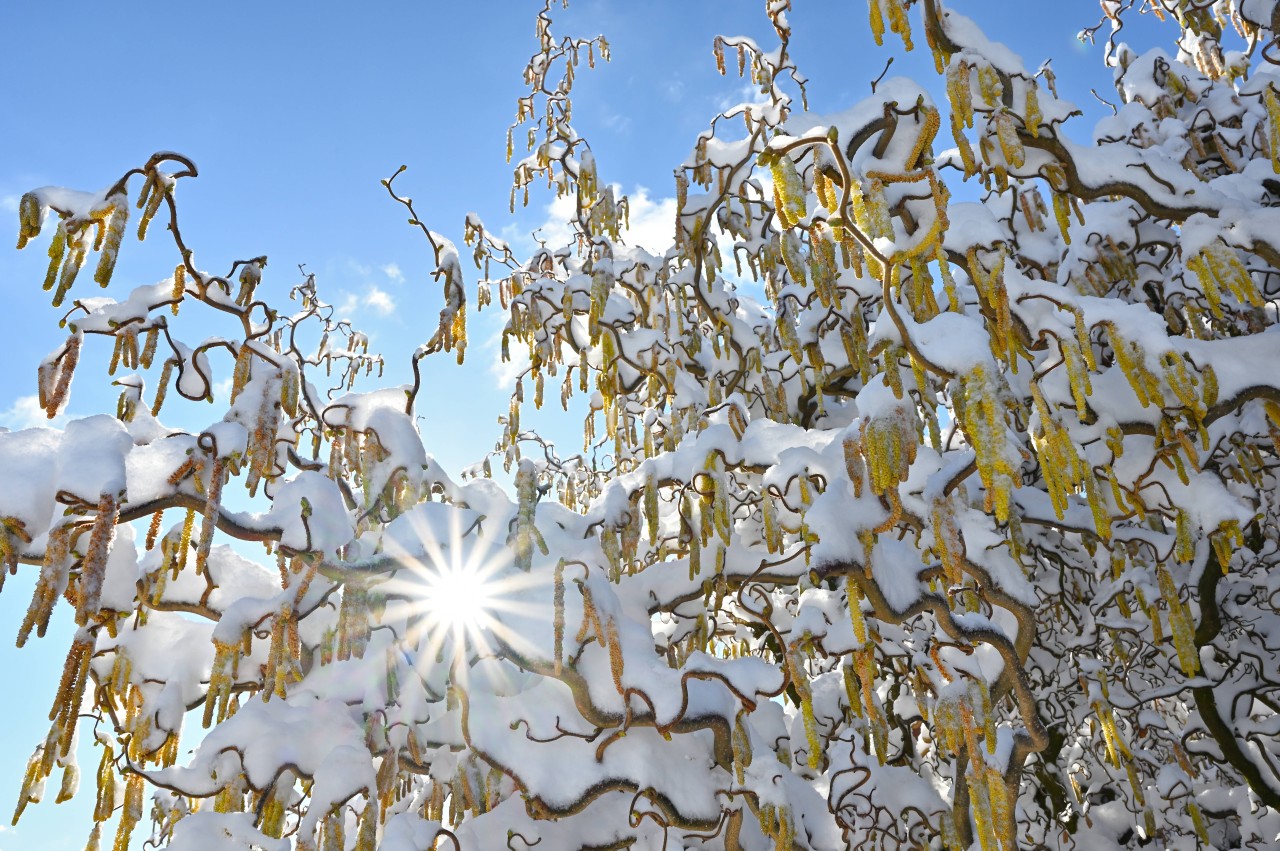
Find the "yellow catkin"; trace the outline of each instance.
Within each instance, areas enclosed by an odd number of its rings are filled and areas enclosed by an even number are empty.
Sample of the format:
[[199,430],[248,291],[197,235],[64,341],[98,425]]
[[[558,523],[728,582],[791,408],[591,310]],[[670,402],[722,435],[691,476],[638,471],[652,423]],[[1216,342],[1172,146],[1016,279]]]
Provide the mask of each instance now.
[[178,315],[180,303],[184,296],[185,292],[186,269],[184,265],[178,265],[175,269],[173,277],[172,288],[172,298],[173,302],[171,308],[173,315]]
[[1263,98],[1268,117],[1268,144],[1273,173],[1280,174],[1280,104],[1275,89],[1269,85],[1264,88]]
[[913,50],[913,46],[909,21],[903,0],[884,0],[887,4],[890,30],[902,38],[905,50],[909,51]]
[[1053,191],[1052,196],[1052,203],[1056,221],[1061,235],[1065,244],[1071,245],[1070,230],[1070,214],[1067,197],[1064,193]]
[[1161,562],[1156,569],[1161,594],[1169,608],[1170,628],[1176,652],[1184,674],[1189,677],[1196,676],[1200,671],[1198,651],[1194,639],[1194,624],[1185,604],[1181,601],[1178,589],[1165,565]]
[[114,768],[114,750],[109,746],[105,746],[96,776],[97,786],[97,793],[93,819],[97,822],[103,822],[109,820],[114,812],[116,793],[116,776]]
[[324,851],[342,851],[345,847],[344,825],[345,819],[342,809],[336,807],[323,821],[321,825],[322,836],[321,847]]
[[26,615],[20,627],[16,643],[17,647],[21,648],[29,637],[31,630],[35,627],[38,636],[44,636],[52,609],[58,597],[59,581],[59,574],[69,554],[71,543],[70,538],[73,527],[61,526],[50,531],[41,571]]
[[207,729],[215,720],[220,722],[226,717],[228,702],[233,684],[242,646],[240,642],[228,643],[214,640],[215,653],[210,675],[210,680],[204,704],[202,726]]
[[1026,85],[1024,122],[1027,132],[1033,137],[1038,135],[1040,124],[1043,119],[1043,115],[1040,108],[1038,100],[1037,87],[1034,81],[1028,81]]
[[884,766],[888,750],[888,732],[887,721],[877,700],[875,689],[876,663],[874,646],[868,645],[854,652],[857,676],[860,682],[864,708],[871,727],[872,740],[874,744],[878,763]]
[[1005,109],[995,113],[991,119],[995,135],[1005,161],[1011,168],[1021,168],[1025,162],[1025,152],[1021,141],[1018,135],[1015,119]]
[[853,663],[842,666],[842,674],[847,704],[852,715],[859,718],[863,718],[863,710],[859,685]]
[[1195,559],[1195,546],[1190,515],[1182,509],[1178,509],[1175,518],[1175,540],[1174,557],[1180,562],[1189,563]]
[[22,250],[29,240],[39,235],[45,213],[45,209],[36,195],[32,193],[25,193],[20,199],[18,208],[20,227],[17,248]]
[[259,828],[265,835],[279,839],[283,834],[286,809],[278,794],[271,793],[262,807],[262,813]]
[[1154,399],[1148,391],[1152,382],[1148,378],[1150,374],[1145,365],[1145,354],[1142,347],[1125,339],[1114,325],[1108,324],[1109,335],[1116,362],[1120,367],[1134,392],[1136,398],[1144,408],[1150,406],[1153,401],[1159,401],[1159,393]]
[[970,808],[980,846],[983,851],[998,851],[998,842],[994,828],[995,820],[989,786],[984,775],[972,771],[967,774],[970,790]]
[[872,35],[877,46],[882,45],[885,26],[883,11],[880,4],[880,0],[869,0],[869,24]]
[[565,605],[564,562],[562,558],[557,562],[554,573],[554,611],[553,622],[554,644],[554,663],[556,676],[560,675],[562,666],[565,623]]
[[100,499],[82,564],[80,580],[80,598],[77,606],[76,621],[78,626],[84,626],[98,614],[109,549],[115,533],[115,526],[119,511],[119,502],[113,494],[103,494]]
[[87,237],[82,228],[77,230],[74,241],[67,244],[70,251],[66,254],[60,270],[58,282],[52,302],[54,307],[60,306],[82,267],[87,253]]
[[624,693],[625,689],[623,677],[624,673],[624,662],[621,643],[616,620],[610,618],[605,629],[612,676],[615,687],[620,694]]
[[119,249],[121,245],[128,217],[128,204],[123,202],[110,208],[107,215],[107,223],[98,265],[95,271],[95,281],[103,287],[108,285],[114,270]]
[[1121,736],[1115,720],[1114,713],[1108,700],[1106,682],[1105,678],[1099,681],[1100,694],[1098,698],[1093,701],[1092,706],[1100,722],[1109,760],[1114,767],[1118,768],[1122,766],[1122,761],[1132,761],[1132,754]]
[[379,822],[379,808],[376,799],[367,802],[358,819],[356,842],[354,846],[354,851],[374,851],[376,845],[377,829]]
[[984,742],[988,754],[995,754],[997,736],[995,710],[991,698],[990,691],[985,681],[980,679],[973,682],[971,690],[977,692],[976,704],[981,707]]
[[839,208],[839,196],[832,182],[821,169],[815,169],[814,176],[814,189],[819,201],[825,209],[831,212],[837,212]]
[[742,784],[745,779],[745,769],[751,765],[752,759],[752,751],[749,732],[743,720],[743,713],[739,713],[735,720],[732,736],[735,776],[738,783]]
[[787,654],[788,671],[792,685],[800,698],[802,717],[807,743],[806,764],[815,770],[821,770],[823,762],[823,753],[812,703],[812,694],[809,681],[805,671],[803,655],[798,647],[793,647]]
[[1216,532],[1211,538],[1220,567],[1224,574],[1228,571],[1233,553],[1244,545],[1243,533],[1239,522],[1235,520],[1228,520],[1221,523]]
[[990,65],[982,65],[977,68],[980,93],[986,106],[996,108],[1003,97],[1004,86],[996,69]]
[[75,725],[89,679],[89,669],[94,643],[93,638],[77,638],[72,644],[65,661],[63,675],[49,717],[55,728],[60,729],[61,755],[65,757],[69,750],[75,730]]
[[210,467],[210,481],[206,491],[206,500],[202,514],[202,521],[197,544],[195,571],[197,576],[205,575],[221,503],[221,493],[224,482],[224,459],[215,456]]
[[168,385],[173,369],[173,360],[166,360],[162,366],[160,375],[157,382],[157,388],[155,397],[151,406],[151,413],[156,416],[161,409],[166,398]]
[[113,851],[128,851],[132,832],[143,816],[144,779],[140,774],[131,773],[126,780],[125,799],[113,847]]
[[195,509],[188,509],[185,513],[174,564],[174,578],[186,566],[194,527]]
[[863,647],[867,644],[867,633],[866,624],[861,609],[861,594],[859,586],[852,578],[848,578],[846,582],[847,598],[853,632],[858,646]]
[[871,178],[863,197],[866,205],[870,236],[878,238],[893,238],[894,232],[889,207],[885,193],[885,183],[879,178]]
[[947,79],[946,86],[953,113],[953,127],[958,133],[960,127],[972,128],[974,115],[972,98],[971,67],[965,60],[951,62],[947,70]]
[[57,279],[58,272],[63,262],[67,245],[67,233],[65,222],[59,221],[48,251],[49,263],[43,287],[46,291],[52,289]]
[[988,764],[985,771],[985,779],[991,804],[994,833],[1004,851],[1013,851],[1018,847],[1016,837],[1016,824],[1010,798],[1016,796],[1016,790],[1011,794],[1002,774],[994,765]]
[[1211,847],[1212,843],[1208,834],[1202,813],[1200,809],[1193,799],[1188,798],[1187,803],[1187,810],[1189,815],[1192,820],[1195,832],[1199,840],[1204,847]]
[[986,492],[986,510],[994,511],[1000,522],[1007,522],[1010,502],[1010,491],[1015,485],[1015,467],[1005,455],[1005,430],[1004,407],[1000,400],[994,376],[987,365],[979,364],[962,378],[963,414],[961,419],[975,452],[978,470]]
[[1234,249],[1226,245],[1222,240],[1218,239],[1211,243],[1205,251],[1208,262],[1215,274],[1235,297],[1240,302],[1254,308],[1262,307],[1264,302],[1249,272]]
[[167,194],[167,188],[162,187],[152,171],[148,176],[138,200],[138,207],[144,209],[138,225],[137,236],[140,241],[145,240],[146,235],[151,221],[158,210],[161,202]]
[[783,228],[790,228],[806,216],[806,193],[804,182],[799,173],[793,160],[787,154],[775,154],[770,163],[775,195],[775,207]]

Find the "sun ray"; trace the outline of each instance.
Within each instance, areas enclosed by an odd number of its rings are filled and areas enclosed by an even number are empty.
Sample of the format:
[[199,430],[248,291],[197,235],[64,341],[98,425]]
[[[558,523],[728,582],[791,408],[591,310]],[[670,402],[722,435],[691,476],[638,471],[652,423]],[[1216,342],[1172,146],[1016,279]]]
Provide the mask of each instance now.
[[495,656],[510,648],[519,653],[533,649],[533,643],[505,621],[513,617],[528,617],[546,609],[532,599],[550,580],[545,571],[526,573],[516,568],[505,538],[487,533],[483,519],[470,510],[436,504],[433,508],[424,507],[403,518],[404,528],[384,540],[386,553],[403,563],[403,569],[383,587],[390,601],[388,614],[405,623],[405,634],[420,650],[421,666],[447,665],[449,685],[465,685],[468,667],[479,659]]

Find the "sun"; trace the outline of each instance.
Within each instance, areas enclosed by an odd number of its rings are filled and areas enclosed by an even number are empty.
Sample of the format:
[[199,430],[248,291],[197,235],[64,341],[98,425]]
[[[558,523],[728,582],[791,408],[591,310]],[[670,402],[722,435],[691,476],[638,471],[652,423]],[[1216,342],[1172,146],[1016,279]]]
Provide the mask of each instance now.
[[442,629],[457,635],[483,630],[492,624],[495,608],[499,602],[490,571],[484,570],[482,565],[451,560],[433,569],[422,573],[423,587],[420,593],[420,604],[429,628]]
[[384,586],[393,601],[392,618],[406,622],[406,637],[417,646],[422,659],[462,663],[459,673],[468,666],[466,661],[493,655],[508,647],[525,644],[524,638],[505,623],[512,618],[527,618],[531,613],[538,577],[515,570],[505,536],[485,534],[482,514],[437,503],[426,503],[401,520],[401,528],[385,541],[385,552],[401,563],[403,569]]

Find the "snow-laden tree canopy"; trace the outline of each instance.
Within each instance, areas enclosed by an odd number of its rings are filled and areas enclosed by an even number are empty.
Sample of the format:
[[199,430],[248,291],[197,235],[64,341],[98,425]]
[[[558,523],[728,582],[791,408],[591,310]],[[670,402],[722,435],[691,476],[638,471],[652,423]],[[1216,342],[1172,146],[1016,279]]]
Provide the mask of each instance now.
[[[119,410],[50,428],[0,434],[0,549],[10,571],[40,571],[19,645],[42,633],[62,597],[78,623],[45,739],[32,756],[18,813],[62,771],[60,800],[77,791],[76,735],[95,735],[93,846],[143,841],[185,849],[697,849],[1275,847],[1280,835],[1280,533],[1275,472],[1280,441],[1280,6],[1273,0],[1102,0],[1109,69],[1122,104],[1088,135],[1052,78],[937,0],[869,0],[873,33],[932,51],[939,83],[889,77],[845,112],[818,121],[800,108],[804,77],[791,61],[788,0],[768,0],[776,43],[721,36],[713,46],[719,68],[748,77],[760,95],[716,117],[676,173],[674,243],[660,256],[623,243],[627,203],[606,181],[569,115],[574,74],[609,54],[606,39],[560,38],[543,8],[513,135],[516,198],[544,182],[573,200],[575,241],[519,257],[472,215],[465,224],[480,282],[467,282],[460,250],[425,224],[391,177],[385,185],[429,242],[444,300],[438,326],[412,359],[465,348],[467,300],[507,311],[504,345],[527,357],[494,459],[452,478],[431,459],[414,426],[429,387],[366,388],[377,359],[306,280],[283,305],[256,298],[267,258],[238,261],[223,275],[204,270],[177,214],[178,185],[197,171],[184,156],[161,152],[99,193],[39,188],[20,201],[20,242],[48,243],[54,304],[66,304],[68,339],[39,366],[40,401],[52,418],[66,407],[73,379],[100,381],[107,339]],[[174,240],[178,267],[158,285],[134,287],[111,276],[138,209],[136,234]],[[586,451],[554,446],[521,425],[521,414],[584,399]],[[1118,40],[1123,21],[1144,12],[1176,19],[1177,44],[1139,54]],[[202,431],[174,429],[161,419],[231,375],[232,389]],[[229,318],[242,334],[195,340],[201,312]],[[100,293],[76,273],[94,256]]]

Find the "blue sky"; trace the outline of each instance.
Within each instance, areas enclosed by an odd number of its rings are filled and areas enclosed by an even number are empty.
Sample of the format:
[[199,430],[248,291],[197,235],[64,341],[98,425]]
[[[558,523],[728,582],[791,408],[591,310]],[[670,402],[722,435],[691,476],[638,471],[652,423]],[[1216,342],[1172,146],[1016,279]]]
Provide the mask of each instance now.
[[[13,249],[17,199],[26,190],[48,184],[99,190],[159,149],[178,150],[196,160],[202,176],[181,182],[178,197],[184,232],[202,268],[222,272],[233,259],[269,255],[262,293],[283,296],[299,279],[298,263],[317,274],[323,297],[343,308],[388,359],[388,383],[407,381],[407,357],[430,333],[441,295],[429,278],[429,249],[378,183],[404,163],[411,168],[398,182],[429,226],[460,243],[463,217],[472,210],[519,247],[530,246],[526,233],[547,221],[550,195],[534,195],[528,210],[506,213],[511,172],[504,160],[505,134],[533,44],[533,16],[540,4],[502,0],[476,5],[398,0],[369,4],[328,2],[88,3],[3,3],[0,10],[0,223],[0,279],[9,326],[0,383],[0,426],[33,426],[36,363],[64,339],[42,282],[47,236],[20,253]],[[748,34],[769,45],[772,34],[757,0],[590,0],[553,12],[559,34],[608,35],[615,61],[578,77],[574,112],[579,131],[590,139],[603,177],[633,196],[637,233],[661,236],[670,232],[671,174],[719,108],[742,100],[742,81],[717,76],[709,47],[715,34]],[[797,0],[792,47],[816,111],[833,112],[856,104],[892,54],[894,74],[932,75],[928,51],[876,50],[866,32],[866,5],[856,0]],[[510,391],[493,365],[501,316],[495,308],[470,320],[471,350],[462,369],[446,354],[427,366],[422,426],[427,448],[453,470],[478,459],[500,434],[496,421]],[[1104,109],[1088,92],[1113,93],[1099,47],[1081,46],[1074,35],[1099,17],[1095,1],[959,0],[951,4],[1021,53],[1029,68],[1052,56],[1061,92],[1096,118]],[[34,570],[26,567],[0,593],[0,661],[10,693],[0,745],[0,809],[14,805],[25,760],[47,729],[44,719],[71,634],[65,610],[48,637],[16,652],[10,639],[28,603]],[[31,806],[18,828],[0,828],[0,851],[82,848],[88,829],[95,755],[84,748],[83,789],[72,804]],[[113,292],[156,281],[170,273],[177,258],[162,231],[154,230],[147,243],[125,242]],[[73,390],[72,415],[114,411],[115,396],[91,354]],[[1077,121],[1073,136],[1084,141],[1093,122]],[[83,279],[74,292],[85,296],[92,283]],[[560,424],[557,433],[574,434],[575,423]]]

